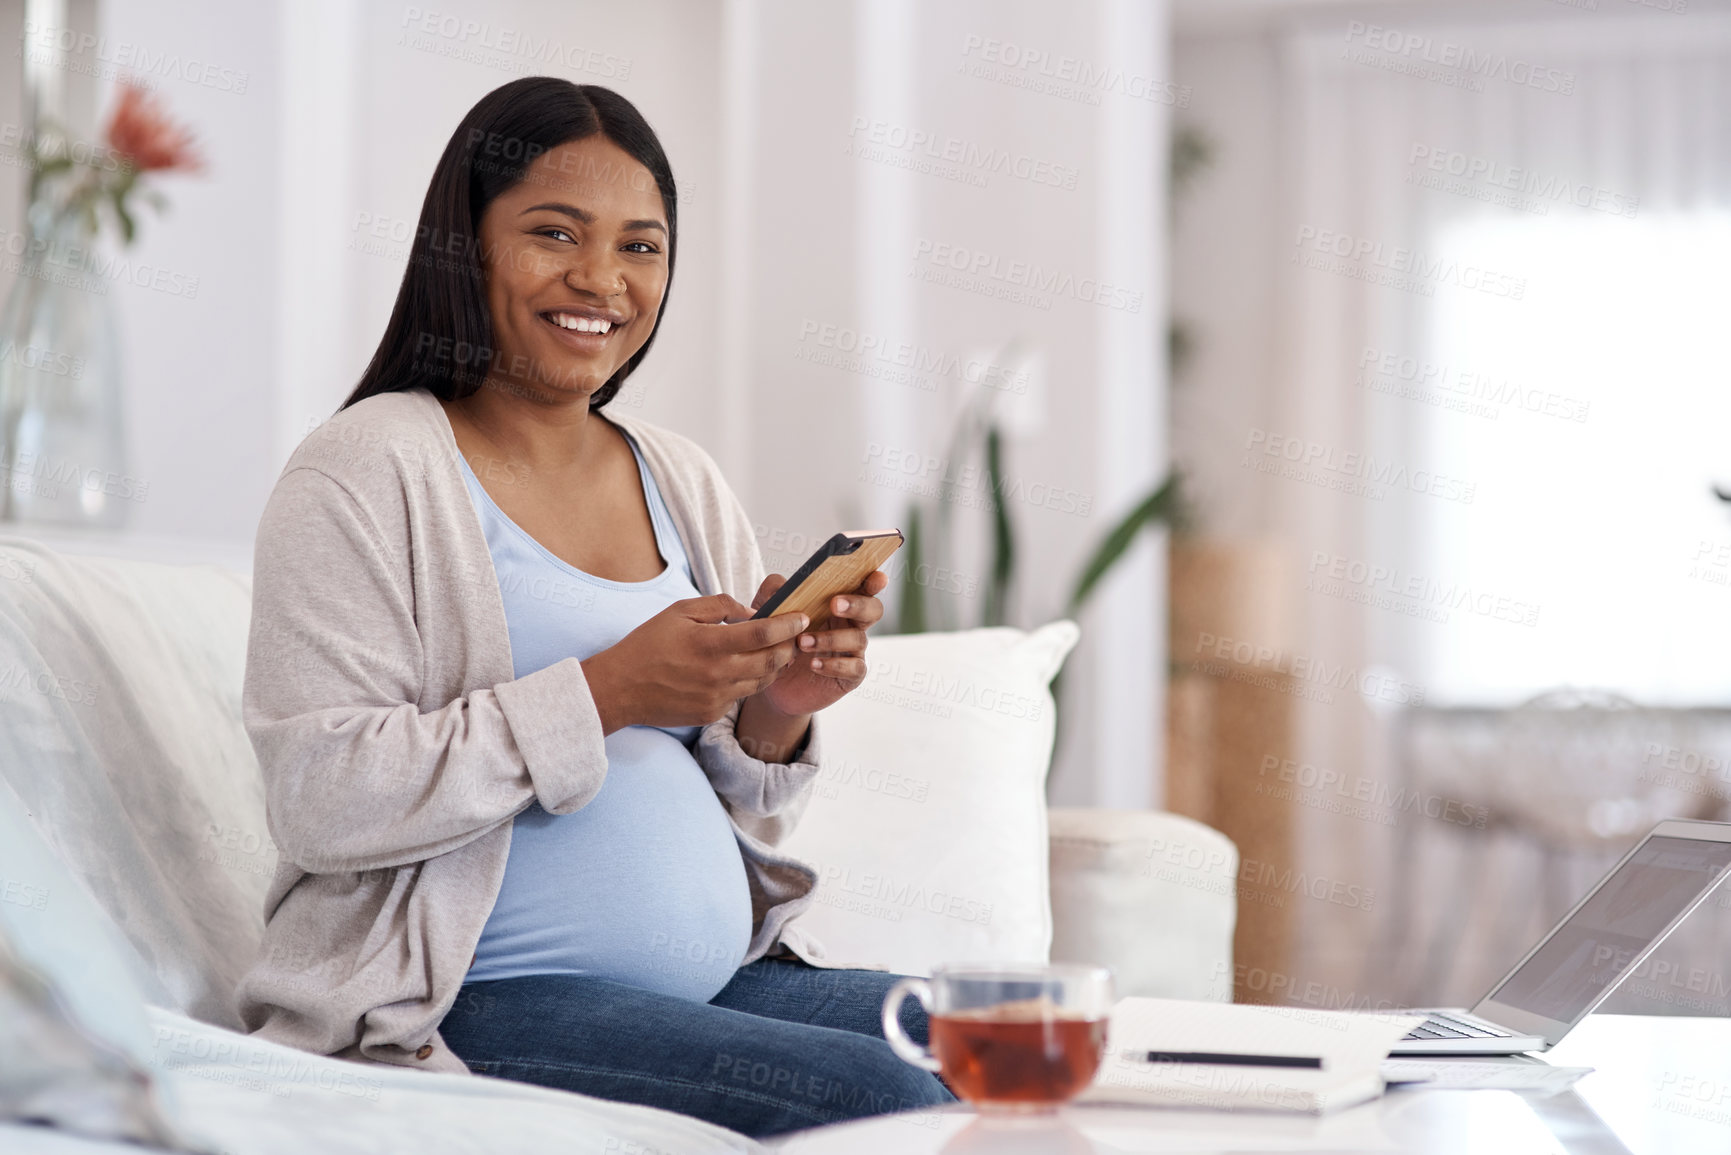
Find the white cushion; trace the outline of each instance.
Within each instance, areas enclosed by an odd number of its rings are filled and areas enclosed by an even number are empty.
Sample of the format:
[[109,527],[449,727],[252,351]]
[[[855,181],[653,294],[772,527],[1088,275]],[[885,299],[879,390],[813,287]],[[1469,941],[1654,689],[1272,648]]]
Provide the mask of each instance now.
[[1002,628],[872,638],[865,684],[825,711],[824,757],[814,797],[783,848],[817,867],[821,877],[814,905],[791,924],[788,943],[818,965],[868,967],[926,976],[939,963],[973,961],[1048,961],[1051,939],[1045,787],[1054,734],[1054,706],[1048,685],[1080,635],[1075,623],[1061,620],[1031,632]]
[[1233,988],[1233,939],[1236,915],[1237,849],[1224,835],[1195,820],[1163,812],[1057,808],[1048,813],[1051,833],[1051,892],[1054,914],[1053,960],[1101,964],[1113,969],[1117,995],[1230,1001]]
[[107,911],[153,975],[146,998],[211,1022],[239,1026],[232,992],[257,952],[263,928],[263,901],[277,856],[265,822],[262,778],[239,714],[250,613],[248,579],[216,569],[60,555],[26,539],[0,539],[0,772],[59,858]]

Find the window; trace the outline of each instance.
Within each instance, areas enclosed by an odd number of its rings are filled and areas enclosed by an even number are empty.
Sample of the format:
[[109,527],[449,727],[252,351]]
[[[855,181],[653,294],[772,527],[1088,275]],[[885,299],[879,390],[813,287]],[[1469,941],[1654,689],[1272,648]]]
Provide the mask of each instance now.
[[[1731,506],[1714,499],[1710,485],[1731,483],[1731,216],[1704,212],[1582,219],[1457,221],[1438,236],[1441,252],[1528,278],[1524,300],[1515,302],[1480,293],[1438,294],[1430,316],[1430,350],[1447,375],[1440,402],[1425,407],[1424,439],[1435,466],[1478,483],[1472,504],[1434,503],[1415,533],[1424,573],[1444,575],[1470,589],[1476,608],[1425,634],[1421,678],[1439,701],[1497,704],[1564,684],[1606,687],[1651,704],[1694,704],[1731,697]],[[1525,626],[1497,611],[1536,606],[1536,625]]]

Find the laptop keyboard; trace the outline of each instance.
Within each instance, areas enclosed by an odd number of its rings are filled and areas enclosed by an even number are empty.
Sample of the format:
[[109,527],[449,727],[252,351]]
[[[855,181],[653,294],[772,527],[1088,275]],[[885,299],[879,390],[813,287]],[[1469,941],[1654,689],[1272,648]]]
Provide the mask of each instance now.
[[1465,1021],[1449,1016],[1431,1014],[1426,1021],[1404,1036],[1404,1040],[1423,1040],[1513,1037],[1511,1033],[1482,1023]]

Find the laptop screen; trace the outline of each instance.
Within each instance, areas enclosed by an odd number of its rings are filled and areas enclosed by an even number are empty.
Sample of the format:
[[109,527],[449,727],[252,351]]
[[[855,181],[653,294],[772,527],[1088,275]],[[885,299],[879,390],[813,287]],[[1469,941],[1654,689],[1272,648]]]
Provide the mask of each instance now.
[[1562,1023],[1578,1019],[1709,885],[1731,862],[1731,843],[1666,836],[1651,836],[1589,896],[1588,900],[1487,998]]

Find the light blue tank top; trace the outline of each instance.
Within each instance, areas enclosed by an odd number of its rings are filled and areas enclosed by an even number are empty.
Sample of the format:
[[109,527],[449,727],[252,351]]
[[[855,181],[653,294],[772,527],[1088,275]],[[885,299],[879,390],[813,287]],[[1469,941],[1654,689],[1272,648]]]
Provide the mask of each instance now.
[[[706,1003],[731,979],[750,943],[752,912],[744,864],[727,815],[692,752],[700,727],[656,727],[637,725],[606,736],[607,771],[602,788],[586,806],[566,815],[550,815],[537,802],[516,818],[503,882],[465,981],[485,981],[539,974],[591,975]],[[667,564],[660,576],[641,582],[617,582],[590,575],[558,559],[506,516],[487,494],[466,461],[461,467],[483,528],[503,598],[515,676],[520,678],[571,656],[583,660],[606,648],[674,601],[699,596],[682,542],[639,449],[630,435],[660,554]]]

